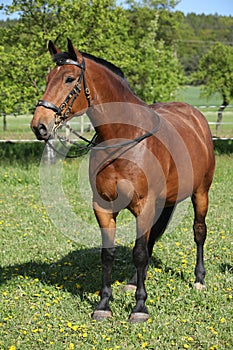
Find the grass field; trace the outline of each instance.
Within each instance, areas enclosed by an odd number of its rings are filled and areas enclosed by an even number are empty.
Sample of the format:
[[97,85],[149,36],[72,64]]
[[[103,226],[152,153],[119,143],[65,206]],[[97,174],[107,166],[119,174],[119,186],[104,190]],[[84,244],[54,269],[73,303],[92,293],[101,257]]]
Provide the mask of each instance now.
[[[233,343],[233,286],[232,181],[233,156],[222,155],[217,157],[217,164],[214,181],[210,194],[210,207],[207,219],[209,233],[206,244],[205,255],[207,289],[201,293],[193,290],[192,285],[194,281],[195,247],[193,240],[192,225],[193,216],[191,206],[187,204],[179,215],[184,217],[181,222],[177,221],[156,245],[146,284],[148,293],[147,304],[151,318],[144,324],[130,324],[127,320],[134,301],[134,294],[123,292],[123,287],[133,272],[132,253],[134,232],[130,238],[118,240],[117,254],[113,274],[113,300],[111,304],[114,318],[98,323],[91,320],[91,314],[99,299],[98,294],[101,281],[100,248],[99,250],[100,234],[88,201],[84,201],[77,184],[79,180],[77,175],[83,159],[64,162],[62,169],[62,181],[64,193],[73,211],[82,224],[77,230],[77,237],[70,235],[68,225],[66,234],[62,234],[50,218],[44,204],[41,200],[41,190],[45,185],[40,174],[40,156],[36,162],[22,159],[18,162],[6,159],[0,168],[1,242],[0,305],[0,349],[9,350],[50,349],[54,350],[87,349],[162,349],[233,349]],[[125,222],[130,224],[130,217],[124,211],[119,220],[119,226]],[[94,229],[95,236],[90,240],[89,235]]]
[[181,101],[186,102],[198,108],[205,116],[210,123],[210,128],[213,136],[222,137],[226,137],[233,138],[233,104],[230,105],[224,110],[222,124],[220,130],[216,131],[216,125],[214,124],[217,120],[217,112],[219,107],[222,103],[221,96],[217,94],[208,99],[201,96],[201,91],[200,87],[196,86],[186,86],[180,89],[176,98],[177,101]]
[[[222,102],[219,95],[213,96],[212,98],[208,99],[200,97],[200,87],[190,86],[185,86],[187,87],[181,88],[175,100],[188,103],[197,107],[205,116],[210,123],[215,123],[217,119],[217,111]],[[30,122],[33,115],[23,116],[18,116],[8,115],[7,118],[7,131],[4,132],[2,127],[0,127],[0,139],[5,140],[10,140],[14,139],[21,140],[23,139],[30,140],[36,139],[30,129]],[[220,130],[217,133],[215,129],[215,124],[211,124],[210,126],[213,136],[222,137],[233,137],[233,105],[227,107],[223,114],[223,123]],[[78,118],[73,119],[75,129],[80,131],[80,122]],[[88,119],[86,116],[84,119],[85,124],[85,128],[88,128]]]

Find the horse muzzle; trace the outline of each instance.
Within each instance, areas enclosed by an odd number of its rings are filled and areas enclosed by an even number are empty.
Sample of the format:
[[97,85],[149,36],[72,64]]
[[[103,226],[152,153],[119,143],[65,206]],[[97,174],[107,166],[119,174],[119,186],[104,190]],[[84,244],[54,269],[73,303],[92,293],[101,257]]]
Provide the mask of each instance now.
[[48,126],[44,123],[38,123],[37,125],[33,125],[33,123],[31,123],[31,128],[38,140],[42,140],[47,141],[51,136],[52,138],[52,133],[54,122],[52,124],[51,122]]

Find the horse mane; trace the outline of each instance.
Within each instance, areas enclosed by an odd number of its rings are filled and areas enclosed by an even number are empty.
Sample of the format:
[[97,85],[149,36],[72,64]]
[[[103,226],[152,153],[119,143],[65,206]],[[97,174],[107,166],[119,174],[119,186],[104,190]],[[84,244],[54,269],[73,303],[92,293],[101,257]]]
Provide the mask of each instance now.
[[[121,77],[123,79],[125,79],[125,76],[123,72],[120,68],[109,62],[101,58],[99,58],[93,55],[83,52],[80,51],[80,52],[84,58],[87,58],[107,68],[117,75]],[[62,52],[54,55],[53,60],[56,64],[58,63],[60,59],[75,59],[67,52]]]
[[121,77],[121,78],[125,79],[125,76],[123,72],[120,68],[116,66],[112,63],[104,59],[100,58],[97,57],[91,54],[85,53],[86,52],[82,52],[80,53],[84,56],[83,57],[90,59],[99,64],[102,65],[110,70],[114,73]]

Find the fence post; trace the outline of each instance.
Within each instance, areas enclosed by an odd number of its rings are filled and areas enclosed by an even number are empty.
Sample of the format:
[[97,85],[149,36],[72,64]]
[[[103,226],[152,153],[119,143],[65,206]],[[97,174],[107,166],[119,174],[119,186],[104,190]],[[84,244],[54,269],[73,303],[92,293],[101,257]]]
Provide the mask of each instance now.
[[83,114],[80,118],[80,132],[83,133],[84,133],[84,119]]
[[[44,155],[45,159],[45,162],[49,164],[54,164],[56,161],[56,154],[55,150],[51,147],[50,146],[47,142],[45,146],[45,151]],[[55,142],[55,141],[56,140],[52,139],[49,141],[52,145],[53,146]]]

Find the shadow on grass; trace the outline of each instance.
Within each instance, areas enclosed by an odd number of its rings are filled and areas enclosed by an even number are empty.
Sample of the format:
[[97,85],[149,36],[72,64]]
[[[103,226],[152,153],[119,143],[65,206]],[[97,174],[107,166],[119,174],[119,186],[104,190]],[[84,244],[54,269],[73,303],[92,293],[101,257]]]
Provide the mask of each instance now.
[[[0,153],[0,157],[4,163],[10,163],[20,162],[26,164],[33,162],[40,162],[45,146],[44,142],[29,143],[29,142],[16,143],[12,142],[1,143]],[[222,154],[233,154],[233,140],[224,140],[218,139],[214,140],[214,144],[215,154],[219,155]],[[81,156],[81,154],[77,154],[77,150],[73,149],[74,153],[78,156]],[[71,153],[72,155],[72,148]]]
[[[3,284],[9,280],[18,276],[26,276],[33,279],[39,279],[44,284],[49,285],[53,285],[57,287],[61,286],[73,295],[79,295],[82,300],[84,293],[87,292],[93,293],[100,290],[101,284],[101,277],[102,273],[101,269],[100,248],[86,248],[71,252],[58,261],[48,262],[40,262],[32,261],[20,264],[17,264],[0,268],[0,283]],[[116,250],[116,255],[112,275],[112,283],[117,281],[122,282],[128,282],[133,275],[135,271],[132,259],[132,249],[128,248],[129,247],[118,246]],[[161,262],[153,257],[152,256],[150,264],[153,267],[161,267]]]
[[228,264],[222,264],[220,267],[221,272],[225,274],[227,272],[233,274],[233,263],[232,265]]

